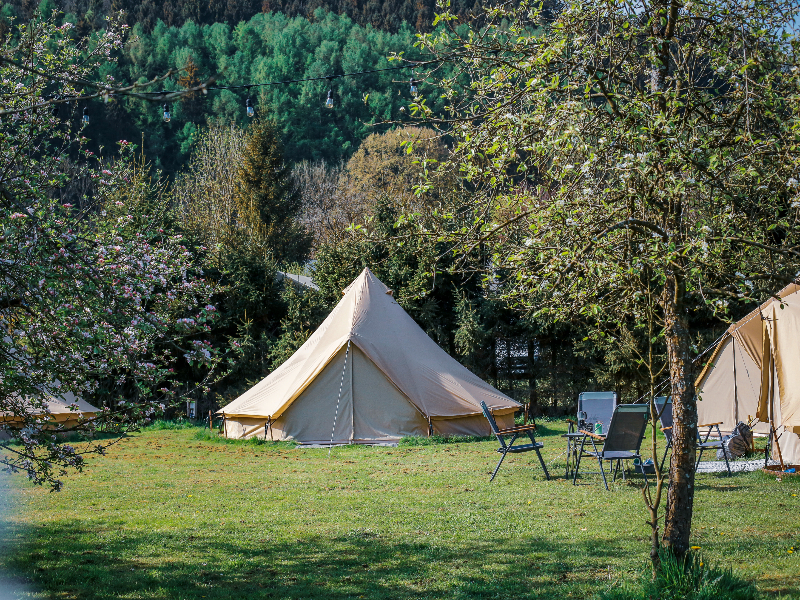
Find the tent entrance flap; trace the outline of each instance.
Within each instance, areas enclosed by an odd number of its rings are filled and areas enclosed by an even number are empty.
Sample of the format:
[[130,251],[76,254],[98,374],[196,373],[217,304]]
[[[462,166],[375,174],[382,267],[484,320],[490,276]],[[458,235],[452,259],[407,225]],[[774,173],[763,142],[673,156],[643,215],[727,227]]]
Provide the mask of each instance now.
[[338,443],[350,443],[353,439],[352,416],[353,409],[352,386],[352,368],[345,368],[345,361],[347,354],[347,345],[344,345],[327,365],[282,414],[279,420],[282,426],[282,439],[309,440]]
[[362,442],[371,441],[393,441],[406,436],[427,436],[428,426],[427,421],[410,401],[364,353],[354,344],[351,349],[353,360],[353,428],[356,441]]

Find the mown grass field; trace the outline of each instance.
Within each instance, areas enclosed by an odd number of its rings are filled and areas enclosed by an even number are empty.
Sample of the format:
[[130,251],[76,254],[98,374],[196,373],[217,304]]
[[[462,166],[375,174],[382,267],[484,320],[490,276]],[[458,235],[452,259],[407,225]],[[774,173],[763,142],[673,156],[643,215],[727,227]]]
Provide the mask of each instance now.
[[[589,475],[576,486],[562,479],[546,482],[532,453],[510,457],[492,484],[487,474],[495,464],[494,441],[389,448],[345,447],[332,450],[295,448],[288,444],[230,444],[198,439],[196,429],[147,431],[124,439],[81,474],[67,478],[65,490],[56,494],[33,488],[19,476],[6,482],[14,503],[6,528],[1,568],[30,582],[34,597],[96,599],[220,599],[224,598],[367,599],[586,598],[604,587],[636,576],[646,566],[648,532],[639,485],[618,483],[606,493],[598,476]],[[768,596],[800,597],[800,481],[753,473],[732,476],[698,475],[693,541],[708,562],[733,568],[754,581]],[[553,475],[563,477],[562,424],[545,422],[540,436]]]

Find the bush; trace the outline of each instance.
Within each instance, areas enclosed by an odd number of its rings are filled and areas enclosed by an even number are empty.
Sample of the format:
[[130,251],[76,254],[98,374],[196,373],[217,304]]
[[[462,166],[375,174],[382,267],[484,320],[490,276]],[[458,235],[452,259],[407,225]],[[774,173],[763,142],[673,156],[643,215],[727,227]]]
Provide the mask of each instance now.
[[637,582],[601,592],[597,600],[757,600],[760,595],[755,585],[735,575],[732,569],[724,569],[714,568],[704,563],[699,555],[691,553],[682,561],[664,549],[661,553],[661,570],[654,579],[649,565]]
[[158,419],[147,425],[141,428],[144,431],[179,430],[200,427],[201,425],[196,424],[182,418],[175,420],[168,420]]

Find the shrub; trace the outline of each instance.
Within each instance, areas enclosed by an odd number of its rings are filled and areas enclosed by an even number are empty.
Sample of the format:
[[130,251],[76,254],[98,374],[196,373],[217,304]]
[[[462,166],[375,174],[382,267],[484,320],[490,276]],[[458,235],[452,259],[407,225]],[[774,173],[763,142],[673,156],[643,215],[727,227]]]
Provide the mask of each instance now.
[[700,555],[691,553],[682,561],[666,550],[661,552],[661,569],[654,579],[649,564],[646,570],[635,583],[626,585],[603,591],[597,596],[598,600],[718,600],[757,600],[760,595],[755,585],[737,576],[730,568],[726,569],[714,568],[704,563]]

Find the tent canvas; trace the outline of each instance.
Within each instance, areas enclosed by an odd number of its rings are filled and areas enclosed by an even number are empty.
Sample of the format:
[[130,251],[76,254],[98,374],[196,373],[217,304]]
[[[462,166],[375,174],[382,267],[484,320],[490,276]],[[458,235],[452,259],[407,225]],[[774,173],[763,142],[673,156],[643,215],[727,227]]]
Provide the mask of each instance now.
[[259,437],[277,440],[293,440],[306,443],[370,443],[393,441],[407,435],[451,434],[490,435],[489,426],[481,411],[480,401],[486,402],[501,427],[513,426],[513,414],[523,407],[476,376],[441,349],[395,301],[390,290],[367,269],[344,290],[342,299],[316,331],[289,359],[263,380],[217,413],[225,416],[225,436],[235,438]]
[[[79,423],[81,419],[88,419],[94,417],[100,410],[87,402],[77,397],[72,392],[66,392],[63,396],[57,397],[48,393],[44,395],[44,402],[49,412],[48,421],[56,423],[63,427],[70,427]],[[21,426],[23,422],[17,415],[9,412],[0,414],[0,424],[13,428]],[[43,411],[36,410],[30,403],[26,406],[20,406],[20,410],[37,415],[44,415]]]
[[[778,293],[776,298],[771,298],[738,322],[729,327],[696,381],[698,397],[698,418],[700,423],[721,422],[723,431],[731,431],[738,421],[747,421],[748,417],[760,417],[754,428],[754,433],[769,434],[770,415],[775,426],[783,460],[795,464],[800,463],[800,389],[800,286],[790,284]],[[777,458],[777,449],[773,447],[773,458]]]

